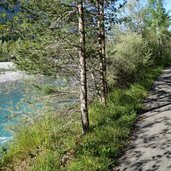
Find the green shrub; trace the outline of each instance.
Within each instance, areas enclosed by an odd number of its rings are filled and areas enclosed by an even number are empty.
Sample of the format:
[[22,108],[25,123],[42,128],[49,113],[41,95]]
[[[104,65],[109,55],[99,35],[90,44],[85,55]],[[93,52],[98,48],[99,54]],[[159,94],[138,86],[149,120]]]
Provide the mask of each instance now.
[[145,72],[145,68],[147,68],[150,63],[150,59],[151,55],[149,49],[146,44],[146,43],[143,38],[139,35],[135,33],[128,33],[130,34],[121,35],[119,38],[118,42],[115,46],[111,46],[110,48],[110,52],[109,57],[111,61],[111,64],[109,68],[109,78],[112,83],[112,79],[116,79],[119,85],[125,85],[138,79]]

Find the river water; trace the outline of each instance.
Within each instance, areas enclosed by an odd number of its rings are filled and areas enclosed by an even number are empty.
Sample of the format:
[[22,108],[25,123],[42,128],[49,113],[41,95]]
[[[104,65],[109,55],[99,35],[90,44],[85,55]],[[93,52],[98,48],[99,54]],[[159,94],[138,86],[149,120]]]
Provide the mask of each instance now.
[[17,105],[23,97],[23,92],[21,88],[22,83],[17,81],[16,83],[12,82],[0,83],[0,143],[6,142],[7,140],[11,139],[12,135],[8,127],[14,123],[15,123],[16,118],[11,116],[15,114],[14,113],[19,111],[19,108],[18,110]]
[[[59,87],[57,88],[63,87],[62,91],[65,91],[64,87],[68,89],[66,85],[66,81],[61,79],[54,80],[54,79],[43,76],[30,76],[20,71],[15,71],[11,63],[0,63],[0,145],[5,142],[12,139],[12,135],[14,127],[24,123],[32,121],[33,118],[37,118],[43,115],[43,111],[45,111],[46,105],[42,99],[43,95],[34,85],[45,85]],[[56,107],[60,109],[65,106],[73,104],[78,100],[74,96],[70,96],[70,93],[69,96],[65,95],[60,96],[59,99],[55,99],[48,100],[48,110],[50,106],[56,110]]]
[[27,95],[29,94],[31,98],[32,94],[32,93],[29,92],[29,89],[26,83],[29,76],[19,71],[14,71],[11,63],[0,63],[0,144],[4,143],[12,138],[12,128],[17,122],[18,124],[18,119],[24,116],[24,113],[28,112],[29,110],[26,103],[23,102],[23,98]]

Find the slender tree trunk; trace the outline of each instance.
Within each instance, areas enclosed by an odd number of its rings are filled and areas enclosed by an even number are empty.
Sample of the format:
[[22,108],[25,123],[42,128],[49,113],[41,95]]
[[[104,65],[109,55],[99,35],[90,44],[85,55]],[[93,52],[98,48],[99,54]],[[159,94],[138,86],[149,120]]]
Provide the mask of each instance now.
[[84,20],[84,15],[83,2],[84,1],[80,0],[77,6],[78,10],[79,20],[79,25],[80,43],[79,53],[80,63],[80,96],[81,114],[82,123],[83,133],[86,134],[88,132],[89,126],[88,110],[87,97],[87,84],[86,67],[86,61],[85,44],[85,37]]
[[99,86],[97,85],[96,76],[95,78],[95,73],[92,71],[91,75],[93,83],[94,83],[95,94],[97,97],[101,97],[99,90]]
[[99,41],[99,51],[100,67],[100,74],[101,84],[100,82],[101,90],[101,99],[100,99],[102,103],[106,104],[108,90],[107,89],[107,81],[106,76],[107,78],[106,61],[106,51],[105,46],[106,48],[105,39],[105,30],[104,19],[105,21],[104,16],[104,0],[99,0],[97,1],[98,13],[98,21],[99,35],[98,33]]

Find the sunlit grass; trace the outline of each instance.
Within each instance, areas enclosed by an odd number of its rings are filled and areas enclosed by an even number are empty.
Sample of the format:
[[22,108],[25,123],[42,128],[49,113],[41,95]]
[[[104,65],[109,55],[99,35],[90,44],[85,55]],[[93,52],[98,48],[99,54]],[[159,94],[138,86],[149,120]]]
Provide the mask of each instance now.
[[129,86],[129,88],[121,89],[118,88],[111,91],[108,97],[108,102],[106,107],[98,102],[95,102],[90,105],[90,132],[85,136],[81,136],[80,113],[75,113],[72,117],[66,114],[59,115],[51,111],[39,120],[37,120],[31,124],[17,128],[15,132],[13,141],[9,143],[8,151],[1,160],[1,166],[17,163],[18,160],[30,159],[30,170],[35,171],[55,171],[59,170],[74,171],[98,171],[105,171],[117,164],[117,160],[122,154],[124,149],[128,143],[130,135],[137,117],[137,113],[143,108],[143,100],[147,95],[147,93],[153,82],[159,75],[162,71],[162,67],[157,67],[157,68],[147,70],[145,78]]

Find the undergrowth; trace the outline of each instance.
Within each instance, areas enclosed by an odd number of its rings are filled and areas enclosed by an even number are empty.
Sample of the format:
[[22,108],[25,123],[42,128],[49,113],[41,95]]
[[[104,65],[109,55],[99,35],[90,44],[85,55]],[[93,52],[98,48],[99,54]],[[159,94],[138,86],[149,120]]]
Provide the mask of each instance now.
[[15,132],[13,141],[9,143],[7,153],[2,156],[0,164],[1,168],[12,165],[16,167],[19,160],[30,159],[29,165],[29,170],[34,171],[55,171],[59,170],[74,171],[106,171],[113,167],[117,164],[117,160],[121,155],[129,140],[132,129],[137,117],[137,113],[143,108],[143,100],[147,95],[147,93],[153,82],[159,75],[164,67],[159,66],[153,69],[146,70],[144,78],[124,89],[115,88],[115,89],[111,91],[108,97],[108,102],[106,108],[98,102],[93,102],[90,107],[90,126],[91,124],[90,132],[85,136],[81,136],[81,126],[79,113],[75,113],[72,117],[66,114],[60,115],[50,112],[39,120],[29,125],[19,127]]

